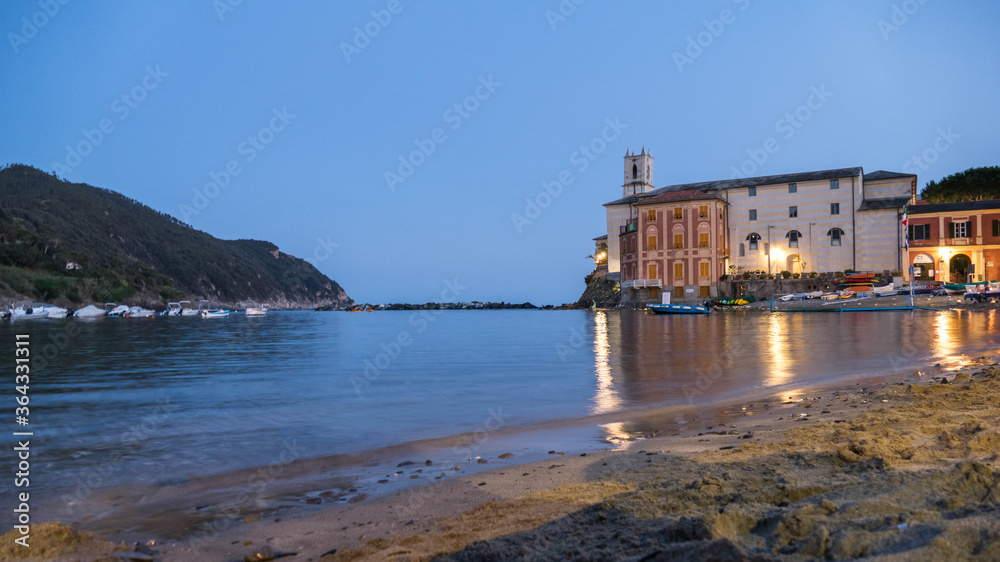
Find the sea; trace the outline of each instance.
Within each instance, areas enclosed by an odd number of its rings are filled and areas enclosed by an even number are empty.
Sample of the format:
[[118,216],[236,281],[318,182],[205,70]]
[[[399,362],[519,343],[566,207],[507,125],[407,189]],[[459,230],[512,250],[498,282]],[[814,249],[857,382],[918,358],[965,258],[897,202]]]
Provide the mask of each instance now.
[[[801,399],[822,385],[855,383],[925,369],[954,370],[983,355],[996,356],[1000,320],[997,311],[902,311],[830,314],[775,313],[735,310],[703,316],[656,316],[639,311],[428,310],[364,312],[271,311],[264,317],[46,320],[0,324],[7,402],[2,471],[9,476],[16,470],[14,431],[31,431],[30,487],[41,501],[68,502],[95,490],[166,485],[308,458],[375,494],[374,481],[405,460],[477,467],[476,461],[509,452],[518,460],[542,459],[552,451],[577,453],[625,447],[650,435],[717,423],[711,416],[769,400]],[[15,425],[14,349],[18,335],[30,342],[29,424]]]

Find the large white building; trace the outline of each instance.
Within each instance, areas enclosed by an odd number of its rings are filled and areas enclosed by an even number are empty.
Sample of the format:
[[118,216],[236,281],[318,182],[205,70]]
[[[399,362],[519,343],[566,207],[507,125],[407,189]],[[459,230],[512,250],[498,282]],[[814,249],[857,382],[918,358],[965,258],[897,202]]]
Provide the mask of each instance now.
[[620,279],[620,249],[618,243],[622,230],[636,215],[636,204],[641,200],[668,192],[697,190],[717,193],[726,203],[726,250],[728,254],[726,266],[779,273],[786,270],[797,273],[842,271],[846,269],[865,271],[904,270],[901,216],[904,208],[915,201],[917,177],[912,174],[878,171],[867,174],[859,167],[674,185],[653,189],[652,157],[644,148],[640,155],[626,153],[622,197],[605,204],[607,219],[609,276]]

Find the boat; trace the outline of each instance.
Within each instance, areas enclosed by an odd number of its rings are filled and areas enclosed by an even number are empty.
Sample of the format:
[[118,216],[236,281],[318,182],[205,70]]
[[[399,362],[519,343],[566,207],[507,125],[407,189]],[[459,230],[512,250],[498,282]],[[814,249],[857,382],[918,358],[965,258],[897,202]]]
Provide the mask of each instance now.
[[48,311],[29,307],[26,308],[22,306],[8,310],[8,315],[12,321],[19,320],[33,320],[48,318]]
[[226,317],[230,314],[230,310],[214,309],[204,309],[199,311],[202,318],[217,318]]
[[129,308],[125,315],[126,317],[133,318],[148,318],[155,317],[155,311],[136,306],[134,306]]
[[105,310],[93,305],[89,305],[77,310],[73,314],[73,318],[86,319],[91,319],[104,317],[107,311]]
[[181,314],[182,310],[180,303],[176,302],[168,302],[167,308],[164,310],[163,315],[168,316],[177,316]]
[[945,284],[943,287],[947,295],[951,295],[952,296],[965,294],[968,290],[966,284]]
[[[181,308],[180,316],[198,316],[200,313],[201,307],[200,303],[198,310],[190,307],[190,301],[179,301],[179,305]],[[189,306],[184,306],[185,304],[189,305]]]
[[250,307],[245,310],[245,315],[251,317],[260,316],[264,316],[268,312],[268,308],[265,306],[263,307]]
[[657,314],[706,314],[710,313],[711,309],[705,306],[695,305],[667,304],[651,304],[647,307]]
[[116,305],[116,303],[105,303],[106,317],[124,317],[128,311],[129,307],[125,305]]
[[742,296],[731,298],[722,297],[711,300],[709,304],[713,306],[741,306],[755,302],[756,298],[752,295],[742,295]]
[[39,311],[43,310],[48,313],[48,318],[66,318],[69,314],[69,310],[65,308],[53,305],[49,305],[42,303],[32,304],[32,308]]

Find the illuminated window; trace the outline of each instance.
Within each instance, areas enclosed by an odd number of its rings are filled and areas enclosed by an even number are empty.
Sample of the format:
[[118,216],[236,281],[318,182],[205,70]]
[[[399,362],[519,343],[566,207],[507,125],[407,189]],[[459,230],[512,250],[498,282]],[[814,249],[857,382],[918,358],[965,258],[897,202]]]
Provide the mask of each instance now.
[[674,263],[674,276],[675,280],[683,279],[683,263]]
[[749,250],[758,250],[758,244],[760,239],[760,235],[756,233],[752,233],[747,236],[746,240],[749,241]]
[[657,250],[657,242],[655,234],[654,236],[648,236],[647,239],[647,250]]
[[649,264],[648,267],[648,279],[653,280],[651,279],[656,279],[658,278],[657,271],[657,265],[655,264]]
[[709,247],[709,233],[699,233],[699,247],[704,248]]
[[708,207],[706,206],[700,206],[699,209],[699,216],[700,218],[704,218],[708,216]]
[[656,211],[654,210],[648,210],[647,213],[647,221],[651,222],[655,222],[656,220]]
[[707,262],[701,262],[699,265],[699,273],[700,277],[709,277],[710,273],[710,264]]
[[675,234],[674,237],[673,247],[676,249],[680,249],[684,247],[683,240],[683,235],[681,234]]
[[674,219],[678,220],[682,219],[683,213],[682,207],[678,207],[674,209]]

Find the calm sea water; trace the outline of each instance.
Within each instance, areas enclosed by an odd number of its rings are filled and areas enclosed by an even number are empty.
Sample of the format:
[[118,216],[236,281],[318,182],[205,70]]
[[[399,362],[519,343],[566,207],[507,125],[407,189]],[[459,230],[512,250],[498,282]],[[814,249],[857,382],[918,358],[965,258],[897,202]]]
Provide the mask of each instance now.
[[[523,428],[542,422],[671,405],[700,405],[772,395],[845,377],[902,371],[931,362],[959,363],[965,355],[996,346],[999,318],[996,312],[901,312],[830,314],[715,313],[707,317],[657,316],[630,311],[445,311],[360,313],[272,312],[265,317],[124,319],[6,323],[0,329],[6,371],[13,373],[14,334],[29,333],[35,363],[31,377],[32,486],[54,496],[94,475],[97,467],[113,461],[115,469],[95,479],[101,486],[160,482],[263,465],[278,457],[290,437],[309,456],[356,453],[384,446],[498,427]],[[564,432],[576,447],[606,447],[605,432]],[[553,429],[545,438],[558,447],[561,433]],[[5,377],[8,397],[13,394],[12,377]],[[9,454],[0,463],[12,469]],[[5,414],[14,415],[12,398]]]

